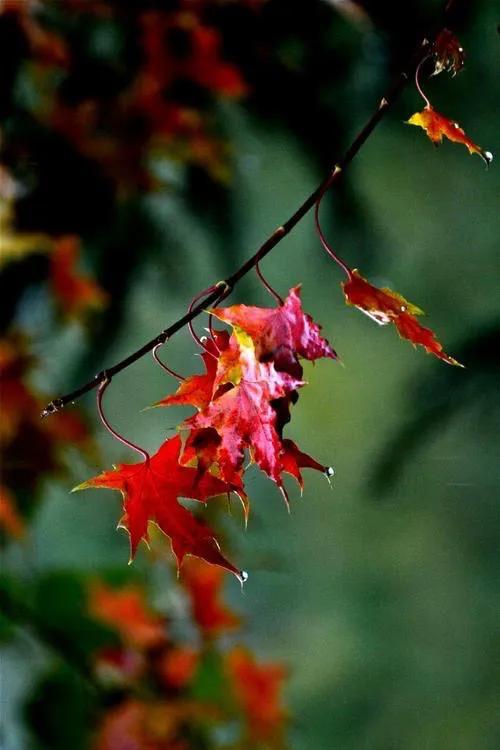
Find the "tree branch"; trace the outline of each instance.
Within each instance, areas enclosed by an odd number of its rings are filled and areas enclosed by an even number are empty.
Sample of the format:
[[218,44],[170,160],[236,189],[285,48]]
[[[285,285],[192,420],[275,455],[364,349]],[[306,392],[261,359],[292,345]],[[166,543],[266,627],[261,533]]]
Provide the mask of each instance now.
[[427,57],[437,35],[443,28],[451,24],[451,18],[460,4],[459,0],[448,0],[442,12],[440,20],[432,32],[424,37],[406,67],[399,75],[379,102],[374,112],[358,133],[342,157],[334,166],[328,175],[321,183],[305,200],[289,219],[277,228],[248,260],[228,278],[214,285],[213,290],[195,305],[191,307],[187,313],[138,349],[111,367],[98,373],[94,378],[75,390],[52,401],[42,410],[41,417],[46,417],[62,409],[68,404],[74,402],[82,396],[98,387],[105,382],[109,383],[114,376],[165,342],[221,298],[223,292],[225,297],[234,289],[235,285],[265,257],[302,219],[333,184],[337,182],[343,172],[354,159],[366,141],[389,109],[396,102],[409,80],[413,78],[421,62]]

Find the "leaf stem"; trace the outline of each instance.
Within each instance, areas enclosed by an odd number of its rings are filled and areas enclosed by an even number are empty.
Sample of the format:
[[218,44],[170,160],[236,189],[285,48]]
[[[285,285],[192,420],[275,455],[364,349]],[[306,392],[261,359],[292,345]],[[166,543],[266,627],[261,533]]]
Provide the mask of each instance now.
[[[214,344],[220,354],[220,350],[218,347],[217,342],[217,338],[213,326],[213,314],[209,312],[208,322],[210,334]],[[223,292],[217,301],[218,306],[228,296],[231,290],[229,287],[225,287]]]
[[104,413],[102,402],[104,393],[111,381],[111,378],[105,376],[105,379],[100,382],[97,389],[97,410],[100,418],[103,424],[113,437],[127,447],[135,451],[141,455],[146,463],[150,461],[150,454],[144,449],[122,436],[111,426]]
[[[352,279],[352,271],[346,263],[333,249],[326,238],[320,224],[319,215],[320,206],[323,198],[329,187],[329,183],[328,182],[317,200],[315,205],[314,214],[315,226],[322,245],[324,249],[334,262],[338,264],[347,275],[348,279]],[[336,174],[336,173],[341,171],[340,167],[336,166],[331,175],[332,181]]]
[[260,268],[259,260],[257,260],[255,264],[255,270],[261,282],[266,289],[276,300],[281,307],[283,304],[283,299],[267,280],[264,276]]
[[[215,289],[215,285],[213,285],[202,291],[193,298],[189,306],[188,310],[188,314],[192,313],[195,303],[202,298],[206,297],[212,293]],[[206,350],[206,347],[200,338],[195,331],[194,327],[192,322],[193,318],[190,318],[187,324],[190,332],[193,339],[202,349]]]
[[152,355],[154,359],[161,368],[173,377],[180,381],[184,381],[185,377],[179,374],[169,367],[159,358],[158,351],[166,342],[162,343],[159,343],[155,345],[152,351]]
[[418,92],[425,102],[426,108],[432,108],[432,106],[429,99],[424,92],[421,86],[420,81],[420,74],[422,65],[429,59],[429,55],[425,55],[417,66],[415,72],[415,84]]

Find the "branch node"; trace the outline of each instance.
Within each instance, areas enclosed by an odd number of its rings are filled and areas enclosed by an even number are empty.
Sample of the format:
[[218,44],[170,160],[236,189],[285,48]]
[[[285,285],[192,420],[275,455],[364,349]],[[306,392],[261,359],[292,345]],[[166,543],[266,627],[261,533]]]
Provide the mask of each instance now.
[[98,373],[94,376],[94,380],[97,384],[104,383],[102,382],[110,383],[112,378],[108,371],[104,369]]
[[232,289],[232,288],[231,284],[227,281],[223,279],[224,280],[220,280],[213,286],[216,288],[220,288],[223,290],[221,294],[222,297],[227,296]]
[[57,412],[62,409],[65,405],[63,399],[58,398],[50,402],[42,411],[40,416],[42,420],[43,419]]

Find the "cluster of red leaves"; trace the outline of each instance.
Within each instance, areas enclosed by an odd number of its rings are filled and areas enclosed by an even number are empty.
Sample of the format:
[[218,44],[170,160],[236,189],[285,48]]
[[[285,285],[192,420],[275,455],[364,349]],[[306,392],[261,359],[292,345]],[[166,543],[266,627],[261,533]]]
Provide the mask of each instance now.
[[70,57],[68,47],[64,40],[38,22],[37,12],[40,8],[38,0],[4,0],[0,8],[0,12],[15,17],[23,31],[32,55],[41,66],[56,66],[67,67]]
[[45,477],[57,474],[65,469],[60,450],[69,444],[75,445],[88,453],[92,453],[92,445],[87,426],[79,412],[75,411],[58,414],[55,419],[41,422],[40,412],[46,397],[36,392],[30,385],[30,372],[34,363],[33,358],[27,354],[27,342],[22,336],[13,334],[0,340],[0,387],[2,395],[2,409],[0,415],[0,447],[2,454],[2,485],[0,489],[0,526],[16,537],[22,535],[24,527],[23,517],[30,513],[37,488]]
[[[222,32],[208,21],[207,3],[182,0],[162,8],[130,8],[125,16],[118,5],[96,1],[54,3],[55,16],[63,30],[78,13],[87,24],[88,18],[114,20],[123,27],[126,38],[133,39],[137,47],[130,62],[134,73],[109,99],[86,91],[85,96],[65,98],[60,92],[63,87],[54,88],[53,80],[72,75],[78,67],[78,44],[74,50],[62,33],[47,28],[40,3],[29,0],[9,0],[0,11],[14,17],[26,39],[31,65],[31,75],[44,93],[43,103],[34,114],[42,123],[64,136],[80,153],[98,163],[121,191],[154,186],[156,179],[147,164],[149,154],[161,152],[176,160],[201,167],[216,180],[225,181],[228,176],[228,150],[224,141],[214,133],[210,108],[205,96],[239,98],[247,94],[247,87],[238,68],[225,59]],[[202,95],[188,103],[178,92],[187,87],[199,89]],[[251,11],[261,3],[239,1]],[[125,153],[121,145],[126,138],[127,146]],[[117,63],[110,61],[112,71]]]
[[73,235],[64,235],[57,237],[52,237],[47,234],[30,232],[26,233],[16,231],[14,227],[14,200],[20,187],[11,174],[4,166],[0,165],[0,228],[2,238],[0,266],[34,253],[43,253],[49,255],[49,288],[58,313],[64,318],[73,320],[83,320],[88,312],[102,308],[107,303],[107,295],[93,278],[83,273],[79,268],[81,251],[79,238]]
[[178,502],[180,496],[205,502],[213,496],[231,492],[239,494],[247,518],[250,505],[244,488],[245,456],[277,484],[288,504],[288,498],[283,482],[283,472],[292,475],[302,487],[301,469],[307,467],[330,475],[333,471],[300,450],[293,441],[283,438],[283,430],[290,418],[290,407],[298,398],[297,390],[304,385],[301,360],[314,361],[321,357],[335,358],[335,352],[320,333],[320,327],[302,309],[299,287],[294,287],[283,304],[271,309],[240,305],[214,309],[211,314],[232,326],[232,333],[215,330],[202,355],[206,369],[205,374],[191,376],[182,382],[176,393],[161,400],[158,406],[191,405],[198,411],[179,426],[185,434],[184,446],[179,435],[168,439],[153,456],[139,464],[122,464],[83,483],[77,489],[100,487],[120,490],[124,499],[124,516],[120,524],[130,533],[132,557],[140,540],[148,538],[147,521],[152,520],[170,537],[173,551],[180,566],[185,554],[195,555],[233,572],[241,578],[243,574],[223,557],[211,530]]
[[[198,635],[194,641],[180,642],[172,635],[168,621],[147,605],[143,590],[135,584],[116,589],[98,581],[89,588],[89,610],[92,617],[116,633],[119,639],[118,646],[96,653],[94,663],[94,674],[104,687],[112,688],[120,687],[120,701],[103,711],[94,739],[93,750],[113,750],[126,747],[132,750],[185,750],[193,745],[188,740],[194,732],[209,737],[212,731],[228,723],[237,722],[239,737],[235,737],[233,748],[261,746],[269,748],[282,747],[283,732],[286,716],[280,693],[286,670],[279,664],[260,664],[249,651],[237,646],[222,651],[216,637],[233,631],[241,621],[222,601],[221,590],[224,574],[222,570],[195,559],[186,562],[185,575],[181,581]],[[218,673],[217,679],[224,684],[221,692],[197,697],[196,686],[199,670],[206,669],[207,657]]]

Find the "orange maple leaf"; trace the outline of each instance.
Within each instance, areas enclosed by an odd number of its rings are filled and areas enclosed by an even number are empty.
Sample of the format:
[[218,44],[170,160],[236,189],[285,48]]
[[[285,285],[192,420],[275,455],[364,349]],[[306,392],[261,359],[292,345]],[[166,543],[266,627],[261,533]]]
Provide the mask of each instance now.
[[487,166],[491,163],[493,156],[490,151],[485,151],[471,140],[457,122],[449,119],[439,113],[428,104],[422,111],[414,114],[407,120],[407,124],[418,126],[425,130],[426,134],[433,143],[440,144],[444,137],[453,142],[463,144],[468,149],[470,154],[477,153],[483,160]]
[[14,497],[6,487],[0,485],[0,528],[2,528],[11,536],[17,539],[21,539],[25,533],[25,524],[17,509]]
[[420,325],[416,317],[423,314],[422,310],[409,302],[403,297],[387,288],[378,288],[372,285],[354,269],[348,281],[342,283],[343,289],[347,303],[357,307],[381,326],[393,322],[402,338],[406,338],[414,344],[423,346],[426,350],[449,364],[462,366],[459,362],[444,352],[442,346],[435,336],[433,331]]
[[286,718],[286,713],[281,703],[280,694],[283,682],[286,676],[286,671],[282,665],[277,663],[265,664],[259,664],[247,650],[241,647],[236,647],[227,655],[227,665],[237,699],[241,705],[245,714],[250,737],[257,742],[271,742],[277,740],[282,732],[283,724]]
[[170,688],[181,689],[190,683],[196,672],[199,660],[199,652],[190,646],[177,646],[170,649],[160,657],[156,665],[160,679]]
[[91,585],[89,593],[89,611],[94,618],[104,623],[119,633],[124,642],[140,649],[146,649],[160,645],[166,641],[166,635],[165,624],[163,618],[151,611],[146,602],[143,591],[136,586],[130,585],[117,590],[101,582],[96,582]]
[[100,308],[105,304],[107,297],[104,292],[93,279],[78,272],[77,267],[79,252],[78,238],[71,236],[66,236],[59,239],[55,244],[51,257],[51,282],[54,294],[61,307],[63,313],[71,317],[77,317],[91,308]]

